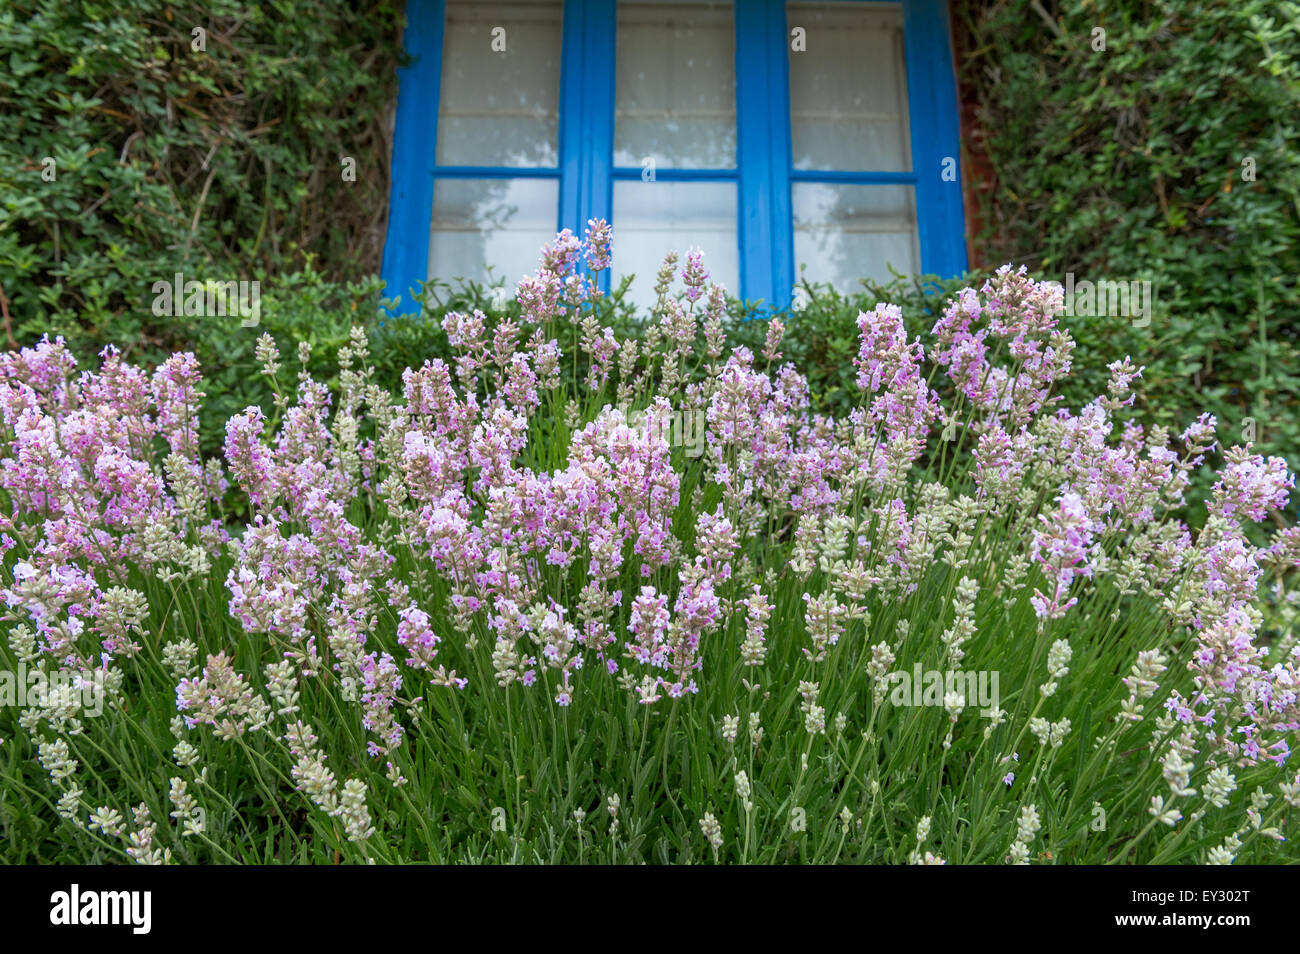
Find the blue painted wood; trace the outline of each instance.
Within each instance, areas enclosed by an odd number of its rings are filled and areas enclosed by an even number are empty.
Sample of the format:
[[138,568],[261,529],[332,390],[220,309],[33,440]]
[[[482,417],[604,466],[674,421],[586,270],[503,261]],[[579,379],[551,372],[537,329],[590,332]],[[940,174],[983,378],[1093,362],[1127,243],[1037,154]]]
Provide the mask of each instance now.
[[565,0],[563,14],[560,98],[559,108],[560,196],[557,224],[557,231],[563,228],[576,228],[581,216],[581,186],[586,147],[583,123],[586,19],[586,0]]
[[[587,220],[596,217],[612,220],[612,170],[617,0],[566,0],[564,7],[564,32],[560,102],[561,196],[557,229],[567,228],[582,236]],[[601,275],[601,287],[608,291],[609,275]]]
[[783,0],[751,0],[735,11],[738,138],[741,297],[779,306],[790,299],[793,256],[788,232],[790,225],[790,150],[787,46]]
[[589,218],[597,217],[612,221],[613,157],[616,68],[617,22],[616,0],[586,0],[587,32],[585,46],[584,88],[586,103],[583,119],[586,131],[587,165],[585,172],[583,203],[577,225],[582,228]]
[[[916,204],[922,272],[951,278],[967,268],[960,170],[960,146],[957,89],[946,0],[903,0],[905,51],[913,162],[916,179]],[[956,181],[943,181],[942,174],[945,160],[952,159]]]
[[395,123],[388,223],[381,274],[386,283],[385,297],[402,299],[395,313],[404,314],[418,312],[412,300],[412,290],[426,279],[433,198],[435,154],[445,7],[443,0],[408,0],[403,45],[414,59],[409,65],[398,70],[399,91]]
[[773,35],[766,48],[770,64],[767,93],[770,101],[769,131],[771,151],[768,162],[772,178],[772,222],[773,246],[769,254],[771,259],[773,296],[769,300],[774,307],[787,308],[792,297],[795,278],[791,182],[790,174],[793,166],[790,99],[789,60],[791,39],[784,4],[776,0],[768,13],[769,27]]
[[616,30],[616,0],[565,0],[564,41],[561,99],[561,203],[559,226],[581,234],[587,220],[595,215],[609,219],[611,202]]
[[[582,116],[585,133],[586,151],[582,195],[578,221],[574,225],[575,234],[582,235],[587,221],[595,217],[613,223],[613,154],[616,86],[617,12],[616,0],[585,0],[587,28],[585,43],[584,91],[586,108]],[[610,291],[611,271],[607,270],[599,275],[599,286],[605,294]],[[612,252],[617,256],[617,231]]]

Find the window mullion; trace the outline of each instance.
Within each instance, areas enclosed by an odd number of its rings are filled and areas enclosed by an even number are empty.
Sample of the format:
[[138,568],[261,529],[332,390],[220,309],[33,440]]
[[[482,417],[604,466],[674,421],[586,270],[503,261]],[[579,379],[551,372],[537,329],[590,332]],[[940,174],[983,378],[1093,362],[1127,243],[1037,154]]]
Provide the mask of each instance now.
[[[588,86],[588,108],[583,119],[587,129],[585,186],[578,235],[589,219],[599,218],[612,223],[613,159],[615,108],[617,30],[617,0],[585,0],[587,8],[586,68],[585,76]],[[610,270],[600,273],[599,280],[602,291],[608,292],[611,277]]]
[[741,296],[751,299],[760,299],[777,308],[788,305],[793,281],[793,262],[790,196],[790,144],[787,42],[783,0],[755,0],[744,5],[744,16],[736,15],[737,122],[740,211]]
[[584,113],[585,23],[585,0],[566,0],[563,7],[563,22],[561,64],[561,84],[559,118],[559,139],[560,199],[557,222],[557,231],[565,228],[576,229],[580,218],[580,193],[584,147],[583,122]]
[[441,80],[445,9],[443,0],[409,3],[402,45],[414,61],[398,71],[399,95],[395,123],[388,225],[382,267],[386,297],[403,299],[397,313],[413,313],[412,290],[427,277],[433,197],[437,123]]
[[963,273],[967,266],[960,173],[947,182],[942,175],[944,162],[949,157],[960,168],[960,144],[956,109],[957,95],[946,0],[903,0],[905,57],[910,117],[912,164],[916,179],[916,213],[922,272],[947,277]]
[[593,217],[610,218],[614,108],[616,0],[565,0],[561,115],[561,199],[558,225],[580,234],[587,220]]

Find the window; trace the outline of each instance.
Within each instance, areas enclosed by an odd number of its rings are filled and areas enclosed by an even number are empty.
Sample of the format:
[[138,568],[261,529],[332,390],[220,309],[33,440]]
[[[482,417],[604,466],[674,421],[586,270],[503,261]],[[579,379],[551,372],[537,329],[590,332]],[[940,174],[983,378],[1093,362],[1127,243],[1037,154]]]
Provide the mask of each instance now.
[[913,185],[873,184],[871,173],[912,173],[901,6],[788,2],[787,20],[792,29],[803,27],[810,52],[791,51],[789,58],[792,165],[791,197],[796,267],[806,279],[851,289],[859,278],[889,279],[889,267],[912,275],[920,271]]
[[502,3],[455,0],[408,0],[405,44],[414,61],[400,72],[385,275],[391,295],[403,295],[425,277],[493,279],[511,284],[535,267],[539,247],[561,227],[580,231],[589,217],[605,217],[615,226],[613,277],[634,273],[633,298],[645,303],[665,251],[700,246],[712,277],[742,297],[785,307],[799,275],[850,290],[859,278],[886,278],[889,272],[955,274],[965,269],[954,79],[945,0],[790,2],[778,0],[518,0]]
[[650,0],[622,0],[618,6],[614,157],[615,166],[640,166],[645,157],[654,157],[663,168],[736,170],[736,138],[734,25],[730,3]]
[[804,29],[804,43],[811,44],[811,50],[790,50],[789,61],[792,167],[797,170],[911,172],[911,162],[901,6],[893,5],[787,2],[787,20],[792,29]]
[[691,245],[703,248],[712,279],[736,293],[739,286],[737,195],[734,27],[730,3],[621,0],[618,4],[612,217],[615,228],[614,282],[626,275],[636,275],[630,294],[640,306],[653,303],[656,271],[670,247],[684,254]]
[[558,195],[559,83],[562,29],[562,3],[537,0],[530,2],[494,3],[450,2],[446,4],[427,273],[431,275],[483,278],[491,272],[508,281],[521,277],[521,267],[536,260],[540,247],[553,237]]

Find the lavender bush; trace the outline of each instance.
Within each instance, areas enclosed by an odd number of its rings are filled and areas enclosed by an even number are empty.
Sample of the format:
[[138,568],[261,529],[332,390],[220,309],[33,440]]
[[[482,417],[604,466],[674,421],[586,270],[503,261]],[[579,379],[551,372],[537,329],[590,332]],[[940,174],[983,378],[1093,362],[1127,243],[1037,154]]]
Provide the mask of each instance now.
[[450,313],[443,324],[458,357],[407,370],[400,396],[373,384],[362,333],[340,352],[337,388],[292,369],[269,336],[258,347],[276,399],[228,420],[223,460],[202,459],[195,431],[203,384],[194,357],[179,353],[150,373],[105,350],[99,370],[80,370],[59,339],[0,357],[3,589],[10,696],[0,714],[0,850],[11,859],[144,862],[655,861],[1010,863],[1283,861],[1300,782],[1287,757],[1299,718],[1295,602],[1286,585],[1300,563],[1300,530],[1260,523],[1285,506],[1295,481],[1283,461],[1238,446],[1222,452],[1203,528],[1189,529],[1184,496],[1195,472],[1218,459],[1214,419],[1201,414],[1180,434],[1113,421],[1142,372],[1127,360],[1111,365],[1108,393],[1075,410],[1053,397],[1075,358],[1058,291],[1009,268],[949,302],[927,346],[907,338],[898,309],[884,303],[859,317],[858,404],[845,418],[811,414],[805,378],[781,357],[783,327],[773,320],[761,355],[726,345],[725,300],[696,253],[666,260],[652,323],[640,339],[621,340],[592,317],[612,239],[605,223],[591,222],[585,241],[562,232],[517,290],[523,321]]

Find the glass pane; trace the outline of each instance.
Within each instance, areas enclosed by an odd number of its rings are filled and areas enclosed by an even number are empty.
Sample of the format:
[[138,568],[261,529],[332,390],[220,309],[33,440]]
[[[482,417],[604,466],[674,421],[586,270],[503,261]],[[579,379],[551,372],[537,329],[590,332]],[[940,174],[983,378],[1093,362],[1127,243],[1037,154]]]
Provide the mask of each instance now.
[[712,281],[722,284],[734,295],[739,292],[739,272],[736,186],[734,182],[645,182],[639,179],[615,181],[613,195],[613,219],[614,237],[612,269],[615,287],[622,276],[633,272],[637,276],[630,289],[631,299],[640,306],[653,305],[656,274],[667,252],[673,248],[680,254],[676,285],[680,289],[680,274],[688,248],[695,246],[704,252],[704,262]]
[[793,165],[797,169],[865,171],[911,171],[911,164],[901,8],[893,5],[838,3],[787,3],[788,30],[802,27],[807,49],[789,52]]
[[489,265],[495,269],[495,279],[504,279],[508,287],[536,269],[542,246],[555,237],[558,205],[558,184],[554,179],[442,179],[435,182],[433,215],[430,238],[428,270],[430,278],[452,279],[462,277],[484,282]]
[[809,281],[828,282],[844,292],[858,288],[858,279],[889,280],[887,264],[906,274],[918,274],[920,269],[914,194],[912,186],[876,185],[850,185],[823,183],[793,183],[792,190],[796,276],[800,266],[807,266],[803,274]]
[[558,114],[562,11],[561,2],[471,3],[447,2],[435,162],[440,165],[507,166],[557,166]]
[[645,158],[652,157],[657,166],[684,168],[735,168],[736,160],[735,54],[731,4],[725,3],[691,2],[632,2],[620,0],[618,7],[617,74],[615,122],[615,165],[641,166]]

